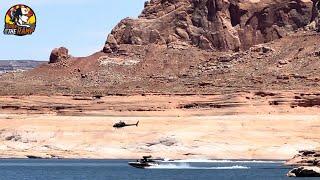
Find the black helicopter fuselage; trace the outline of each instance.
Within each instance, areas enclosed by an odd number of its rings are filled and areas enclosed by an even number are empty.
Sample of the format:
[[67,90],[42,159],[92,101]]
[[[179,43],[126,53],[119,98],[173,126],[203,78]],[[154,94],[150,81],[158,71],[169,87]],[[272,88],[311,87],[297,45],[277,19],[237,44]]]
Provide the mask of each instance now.
[[138,126],[139,122],[139,121],[135,124],[127,124],[124,122],[120,121],[120,122],[114,124],[113,127],[116,128],[121,128],[131,126]]

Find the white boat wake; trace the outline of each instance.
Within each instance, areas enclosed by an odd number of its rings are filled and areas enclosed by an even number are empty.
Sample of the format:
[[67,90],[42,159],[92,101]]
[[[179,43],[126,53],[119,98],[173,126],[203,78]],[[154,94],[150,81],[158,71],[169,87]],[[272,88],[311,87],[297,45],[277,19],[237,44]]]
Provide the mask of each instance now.
[[161,164],[156,166],[148,167],[148,169],[192,169],[209,170],[220,170],[237,169],[250,169],[250,167],[242,166],[237,166],[239,165],[234,166],[218,167],[200,167],[190,166],[190,164],[186,163],[178,163],[176,164],[171,163],[167,164]]
[[194,159],[178,160],[168,160],[168,159],[164,161],[166,162],[181,163],[273,163],[285,163],[285,161],[275,161],[259,160],[217,160],[201,159]]

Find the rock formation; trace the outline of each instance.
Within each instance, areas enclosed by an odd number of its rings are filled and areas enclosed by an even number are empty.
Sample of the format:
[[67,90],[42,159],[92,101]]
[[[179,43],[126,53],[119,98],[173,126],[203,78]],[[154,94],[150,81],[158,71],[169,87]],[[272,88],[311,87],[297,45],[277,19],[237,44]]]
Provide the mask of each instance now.
[[55,63],[69,59],[70,57],[68,49],[64,47],[59,47],[61,48],[56,48],[53,50],[52,51],[50,55],[49,63]]
[[316,28],[315,28],[319,33],[320,31],[320,1],[318,0],[313,0],[314,4],[313,12],[314,16],[314,20]]
[[305,151],[300,151],[299,154],[295,155],[293,158],[286,162],[286,165],[297,166],[313,166],[317,165],[320,166],[320,151],[312,150],[303,150]]
[[288,173],[287,176],[292,177],[320,177],[320,167],[313,167],[304,166],[296,168],[295,168]]
[[117,50],[119,44],[124,44],[141,45],[156,44],[163,45],[178,41],[182,41],[206,50],[232,50],[237,51],[243,49],[247,49],[254,45],[271,41],[287,35],[287,34],[307,25],[314,19],[316,13],[314,3],[310,0],[266,0],[262,1],[226,0],[152,0],[145,3],[145,7],[139,18],[135,20],[127,18],[123,20],[113,29],[106,42],[104,52],[109,53]]
[[[277,90],[314,90],[318,92],[320,84],[319,78],[320,33],[315,32],[317,23],[318,11],[315,0],[151,0],[145,3],[145,7],[138,19],[126,18],[117,25],[107,37],[103,50],[86,57],[70,58],[67,48],[54,49],[50,57],[50,64],[42,66],[17,77],[6,75],[0,77],[0,83],[10,80],[14,82],[12,86],[6,86],[0,89],[0,93],[12,93],[14,89],[18,93],[26,94],[35,93],[33,83],[42,82],[43,90],[62,94],[68,92],[88,93],[109,94],[154,93],[211,93],[228,91]],[[319,96],[315,94],[311,97],[299,95],[291,107],[319,107]],[[279,105],[282,101],[273,101],[271,105]]]
[[286,162],[286,165],[296,166],[300,166],[297,168],[295,168],[288,173],[287,176],[292,177],[320,177],[320,151],[312,150],[305,150],[300,152],[290,160]]

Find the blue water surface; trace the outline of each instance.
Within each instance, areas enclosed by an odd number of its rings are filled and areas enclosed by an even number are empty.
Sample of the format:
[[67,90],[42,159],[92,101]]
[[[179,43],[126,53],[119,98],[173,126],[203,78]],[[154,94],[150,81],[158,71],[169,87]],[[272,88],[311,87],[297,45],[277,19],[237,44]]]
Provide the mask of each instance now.
[[210,161],[183,161],[167,162],[157,167],[150,169],[138,169],[128,166],[128,160],[80,160],[36,159],[0,159],[0,180],[11,180],[15,179],[22,180],[137,180],[167,180],[176,179],[180,180],[213,179],[222,180],[227,179],[242,180],[259,180],[282,179],[292,179],[285,176],[290,169],[289,167],[283,166],[283,162],[273,161],[225,161],[220,160]]

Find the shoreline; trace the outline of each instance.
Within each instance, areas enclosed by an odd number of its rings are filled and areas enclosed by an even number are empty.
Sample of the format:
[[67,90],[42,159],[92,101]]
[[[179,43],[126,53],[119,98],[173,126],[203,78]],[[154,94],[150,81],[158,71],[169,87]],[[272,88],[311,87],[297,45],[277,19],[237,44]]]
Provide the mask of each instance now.
[[[318,139],[319,135],[304,131],[308,129],[318,132],[320,120],[317,115],[309,116],[297,116],[293,119],[284,115],[262,115],[258,116],[250,115],[242,115],[223,117],[216,116],[176,117],[148,117],[126,118],[128,122],[140,120],[141,126],[136,128],[132,127],[116,130],[111,126],[123,117],[100,117],[94,116],[86,117],[37,115],[22,116],[8,120],[0,120],[0,124],[5,130],[0,133],[1,139],[11,139],[2,141],[0,157],[24,157],[28,154],[45,158],[51,156],[60,158],[75,159],[123,159],[137,159],[144,155],[152,155],[156,157],[164,157],[172,159],[268,159],[272,160],[277,159],[281,160],[290,158],[299,151],[301,147],[305,149],[314,149],[320,146]],[[225,120],[233,117],[237,119]],[[200,133],[197,129],[202,129]],[[134,139],[129,138],[131,135]],[[238,134],[242,134],[239,138]]]
[[[320,148],[320,118],[319,107],[315,106],[309,107],[291,107],[296,101],[291,97],[298,93],[288,94],[280,94],[273,96],[254,96],[254,93],[245,94],[241,93],[231,95],[179,97],[173,96],[168,97],[160,96],[103,97],[98,100],[94,99],[56,96],[0,97],[0,157],[20,158],[28,155],[45,158],[90,159],[137,159],[144,155],[174,159],[276,159],[282,160],[292,158],[300,150]],[[121,129],[113,129],[113,124],[121,120],[130,123],[140,122],[138,127],[128,127]],[[276,105],[269,102],[282,102]],[[191,108],[181,108],[186,106]]]
[[[231,163],[235,162],[240,163],[238,162],[247,163],[283,163],[285,166],[292,167],[295,165],[287,165],[284,163],[288,160],[286,159],[199,159],[169,159],[176,163],[189,163],[187,162],[194,163],[209,163],[214,162],[219,163]],[[100,159],[82,158],[18,158],[10,157],[6,158],[4,157],[0,157],[0,160],[76,160],[101,161],[134,161],[142,157],[138,157],[135,159],[111,159],[113,158],[107,159],[109,158],[104,159]],[[169,161],[164,161],[167,162],[171,162]]]

